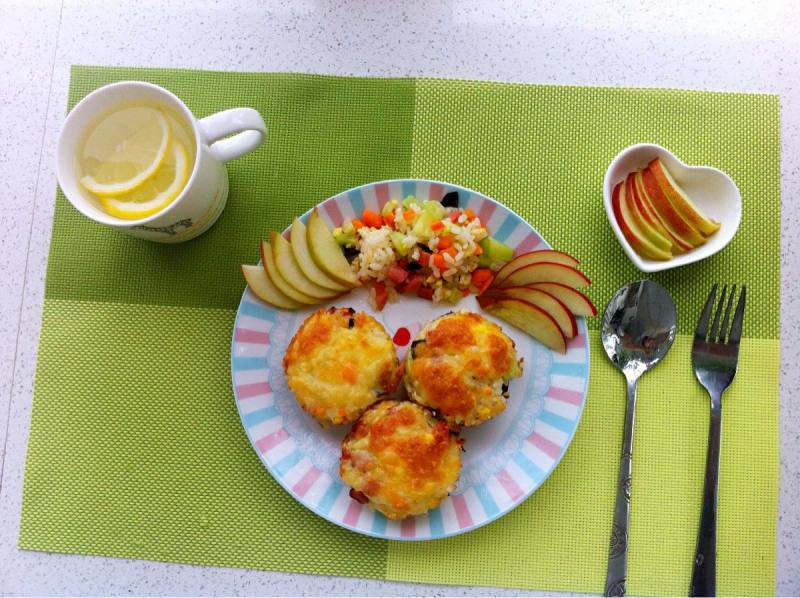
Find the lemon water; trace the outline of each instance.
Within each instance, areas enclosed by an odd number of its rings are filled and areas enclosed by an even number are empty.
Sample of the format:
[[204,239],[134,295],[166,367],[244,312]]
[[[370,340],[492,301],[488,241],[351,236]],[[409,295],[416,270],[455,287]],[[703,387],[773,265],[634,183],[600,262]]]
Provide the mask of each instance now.
[[185,119],[164,105],[141,103],[137,104],[126,103],[116,105],[95,120],[87,129],[76,156],[76,166],[80,182],[104,210],[118,218],[137,219],[157,213],[172,203],[180,194],[187,182],[194,162],[195,148],[191,129]]

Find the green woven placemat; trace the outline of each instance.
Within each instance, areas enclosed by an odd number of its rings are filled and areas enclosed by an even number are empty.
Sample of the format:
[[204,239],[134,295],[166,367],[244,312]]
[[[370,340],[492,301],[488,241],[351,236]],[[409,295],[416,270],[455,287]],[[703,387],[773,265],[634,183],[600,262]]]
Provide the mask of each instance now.
[[432,178],[472,187],[498,199],[526,218],[556,247],[578,256],[594,283],[589,293],[601,309],[617,287],[641,276],[625,258],[603,214],[601,184],[605,168],[618,151],[633,142],[660,142],[688,162],[714,165],[730,173],[742,190],[743,227],[726,250],[704,262],[654,276],[677,299],[680,333],[668,358],[640,383],[628,587],[633,594],[685,594],[688,587],[703,480],[708,403],[689,366],[690,331],[712,281],[748,283],[748,308],[739,374],[726,398],[720,487],[718,589],[720,594],[767,595],[775,593],[779,336],[779,104],[776,96],[682,91],[540,86],[418,79],[379,79],[124,68],[74,67],[69,106],[100,85],[123,79],[148,80],[173,90],[199,117],[233,106],[252,106],[263,114],[271,134],[263,148],[228,165],[231,185],[229,204],[219,222],[201,238],[176,246],[149,244],[113,232],[82,218],[58,193],[49,262],[25,482],[20,547],[32,549],[397,580],[602,592],[624,406],[624,381],[603,356],[597,337],[598,317],[589,322],[593,356],[588,400],[581,425],[565,458],[541,489],[515,511],[486,527],[456,538],[424,543],[389,542],[362,537],[323,521],[295,502],[272,479],[252,451],[238,419],[230,387],[229,354],[231,328],[243,285],[238,264],[257,261],[257,240],[326,197],[359,184],[389,178]]

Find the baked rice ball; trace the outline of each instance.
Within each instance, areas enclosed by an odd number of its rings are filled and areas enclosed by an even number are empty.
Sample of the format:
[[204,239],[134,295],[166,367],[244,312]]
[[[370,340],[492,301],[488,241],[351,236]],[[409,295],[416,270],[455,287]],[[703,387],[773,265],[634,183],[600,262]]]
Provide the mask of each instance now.
[[445,315],[430,322],[420,331],[407,354],[405,368],[405,385],[411,399],[429,408],[442,417],[455,429],[465,426],[475,426],[495,417],[505,409],[508,396],[508,382],[522,375],[522,360],[518,359],[514,343],[499,326],[473,312],[463,311]]
[[351,487],[350,496],[363,504],[368,504],[392,520],[420,514],[438,506],[456,486],[461,466],[461,442],[451,431],[446,423],[434,417],[428,409],[408,401],[384,400],[370,407],[361,417],[343,441],[340,468],[341,479]]
[[283,360],[287,383],[301,407],[323,424],[342,424],[356,421],[367,407],[394,391],[399,383],[402,373],[392,340],[381,324],[364,312],[356,313],[352,308],[322,308],[307,318],[290,342]]

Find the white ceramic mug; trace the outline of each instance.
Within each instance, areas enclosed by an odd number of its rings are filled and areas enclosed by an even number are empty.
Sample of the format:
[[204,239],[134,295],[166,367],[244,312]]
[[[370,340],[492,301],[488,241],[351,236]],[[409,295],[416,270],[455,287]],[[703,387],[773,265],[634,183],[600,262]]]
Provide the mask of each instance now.
[[[67,116],[59,138],[57,152],[57,174],[59,184],[65,196],[79,212],[98,223],[110,226],[132,236],[156,242],[173,243],[185,241],[200,235],[211,227],[221,214],[228,196],[228,177],[224,163],[257,149],[266,140],[266,127],[260,114],[252,108],[236,108],[223,111],[198,120],[178,97],[159,86],[144,82],[126,81],[111,84],[95,90],[80,101]],[[96,198],[79,183],[75,156],[86,129],[97,117],[117,104],[139,101],[164,105],[181,115],[192,130],[196,149],[194,162],[189,179],[180,195],[161,211],[147,217],[134,220],[118,218],[104,211]]]

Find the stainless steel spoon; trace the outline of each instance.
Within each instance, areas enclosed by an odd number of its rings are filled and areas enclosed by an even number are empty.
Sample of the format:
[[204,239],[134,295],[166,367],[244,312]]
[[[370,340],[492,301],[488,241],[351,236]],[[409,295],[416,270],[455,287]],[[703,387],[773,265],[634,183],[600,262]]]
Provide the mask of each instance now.
[[610,359],[624,374],[627,382],[627,399],[624,432],[613,524],[610,543],[605,596],[625,596],[626,580],[629,512],[630,508],[632,451],[637,381],[642,374],[653,367],[666,355],[674,340],[676,329],[676,312],[673,300],[664,288],[651,281],[636,281],[619,290],[610,301],[603,318],[601,334],[603,345]]

